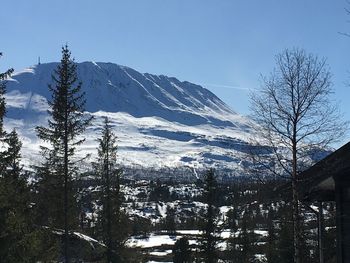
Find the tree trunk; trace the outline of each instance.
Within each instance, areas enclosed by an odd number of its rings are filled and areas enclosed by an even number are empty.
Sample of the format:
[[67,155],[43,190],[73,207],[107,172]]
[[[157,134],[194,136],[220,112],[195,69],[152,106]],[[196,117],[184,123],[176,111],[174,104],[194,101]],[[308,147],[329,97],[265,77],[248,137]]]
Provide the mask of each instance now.
[[110,170],[109,163],[109,133],[107,136],[106,149],[105,166],[106,186],[106,195],[107,223],[107,259],[108,263],[112,262],[112,247],[111,249],[112,244],[111,239],[112,241],[111,224],[111,218],[110,189],[110,173],[109,168]]
[[299,201],[297,187],[298,183],[297,162],[297,150],[296,129],[296,125],[294,125],[294,134],[292,142],[292,196],[293,222],[293,231],[294,259],[294,263],[301,263],[300,252],[300,230],[299,209]]
[[300,256],[300,243],[299,245],[300,231],[299,212],[298,193],[297,194],[296,184],[296,180],[292,179],[293,197],[292,201],[293,213],[293,231],[294,251],[294,262],[297,263],[301,263]]
[[64,147],[64,231],[65,235],[64,250],[65,263],[69,263],[68,245],[69,241],[68,224],[68,124],[67,122],[68,114],[66,109],[65,116],[65,122]]
[[319,255],[319,261],[320,263],[324,263],[323,245],[323,220],[324,222],[323,213],[323,206],[322,201],[319,201],[319,205],[318,220],[318,237]]

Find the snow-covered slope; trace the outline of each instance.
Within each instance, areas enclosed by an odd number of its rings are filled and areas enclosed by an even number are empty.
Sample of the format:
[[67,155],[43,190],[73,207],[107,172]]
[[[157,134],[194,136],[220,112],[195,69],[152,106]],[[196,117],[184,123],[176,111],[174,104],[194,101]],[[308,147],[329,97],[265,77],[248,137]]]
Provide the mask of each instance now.
[[[83,62],[77,64],[78,78],[82,81],[87,101],[86,110],[95,117],[91,127],[87,131],[85,135],[87,140],[80,150],[81,154],[88,152],[94,154],[97,144],[95,139],[99,136],[103,116],[109,116],[119,140],[120,161],[125,165],[137,164],[143,166],[152,167],[167,166],[171,167],[184,166],[198,167],[207,166],[215,166],[235,169],[241,162],[241,158],[248,147],[246,142],[252,131],[248,119],[232,111],[229,107],[210,91],[200,86],[171,77],[140,73],[130,68],[110,63]],[[58,63],[49,63],[35,66],[14,74],[7,84],[7,128],[16,127],[23,138],[24,142],[23,156],[27,163],[36,161],[40,142],[35,136],[35,126],[46,124],[48,106],[47,102],[50,98],[48,84],[52,83],[51,76]]]

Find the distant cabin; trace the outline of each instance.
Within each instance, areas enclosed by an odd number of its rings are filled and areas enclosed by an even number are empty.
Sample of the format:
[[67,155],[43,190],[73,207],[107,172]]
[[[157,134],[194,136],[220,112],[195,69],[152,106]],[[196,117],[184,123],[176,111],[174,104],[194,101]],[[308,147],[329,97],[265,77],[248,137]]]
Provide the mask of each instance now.
[[299,177],[303,179],[298,187],[300,198],[312,201],[318,201],[322,204],[323,201],[336,201],[336,215],[337,247],[337,262],[340,263],[350,262],[350,142],[317,163],[309,169],[303,172]]

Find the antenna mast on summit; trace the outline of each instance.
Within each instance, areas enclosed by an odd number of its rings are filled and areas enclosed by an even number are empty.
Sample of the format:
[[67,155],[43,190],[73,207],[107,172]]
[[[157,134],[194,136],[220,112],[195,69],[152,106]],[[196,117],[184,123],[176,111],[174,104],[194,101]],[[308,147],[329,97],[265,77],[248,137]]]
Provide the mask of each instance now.
[[39,55],[38,60],[38,65],[40,65],[41,64],[40,57]]

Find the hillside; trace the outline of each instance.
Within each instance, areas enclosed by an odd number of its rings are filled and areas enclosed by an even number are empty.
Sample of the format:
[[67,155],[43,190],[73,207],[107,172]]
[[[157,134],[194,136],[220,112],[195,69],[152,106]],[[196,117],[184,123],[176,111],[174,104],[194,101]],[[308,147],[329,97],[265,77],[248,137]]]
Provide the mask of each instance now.
[[[103,116],[108,116],[118,137],[119,153],[119,159],[122,164],[128,166],[155,167],[215,167],[235,170],[242,162],[242,157],[249,147],[247,141],[252,132],[248,119],[232,111],[229,107],[210,91],[198,85],[171,77],[154,75],[146,73],[142,74],[128,67],[110,63],[83,62],[77,64],[78,79],[83,82],[83,89],[86,93],[87,102],[86,106],[87,114],[91,114],[95,117],[91,127],[85,132],[86,142],[80,149],[79,154],[92,153],[91,161],[93,160]],[[58,63],[48,63],[34,66],[14,74],[7,84],[7,129],[17,128],[23,140],[23,155],[26,165],[37,162],[40,141],[35,136],[35,126],[47,124],[47,102],[51,97],[47,86],[52,82],[51,76]]]

